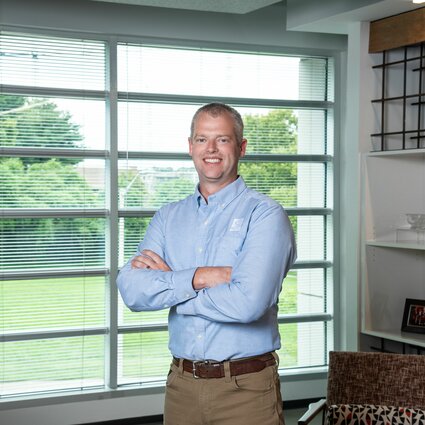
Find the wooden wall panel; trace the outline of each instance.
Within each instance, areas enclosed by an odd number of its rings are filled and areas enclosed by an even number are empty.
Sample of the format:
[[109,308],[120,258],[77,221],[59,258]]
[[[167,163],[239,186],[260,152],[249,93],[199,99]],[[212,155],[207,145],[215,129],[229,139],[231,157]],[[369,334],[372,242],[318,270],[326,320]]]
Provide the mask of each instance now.
[[415,10],[390,17],[371,22],[370,26],[369,53],[374,53],[418,43],[425,41],[425,6]]

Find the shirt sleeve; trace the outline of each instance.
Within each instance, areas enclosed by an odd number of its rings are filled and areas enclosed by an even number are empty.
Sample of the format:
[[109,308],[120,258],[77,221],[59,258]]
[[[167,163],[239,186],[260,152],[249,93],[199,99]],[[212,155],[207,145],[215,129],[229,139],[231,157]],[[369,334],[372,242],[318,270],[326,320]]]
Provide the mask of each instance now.
[[193,278],[196,268],[184,270],[166,272],[158,270],[142,269],[136,269],[131,267],[131,260],[136,256],[146,249],[152,250],[165,259],[164,214],[164,209],[157,212],[149,224],[144,240],[139,244],[138,251],[126,264],[120,271],[117,280],[118,288],[125,304],[133,311],[144,311],[165,309],[185,301],[197,295],[193,288],[192,283]]
[[281,206],[277,204],[263,208],[258,208],[253,213],[244,244],[235,264],[232,270],[231,282],[205,289],[199,292],[197,297],[178,305],[176,310],[178,314],[199,316],[209,320],[220,322],[249,323],[257,320],[276,304],[282,285],[283,280],[296,258],[296,247],[292,227],[286,214]]

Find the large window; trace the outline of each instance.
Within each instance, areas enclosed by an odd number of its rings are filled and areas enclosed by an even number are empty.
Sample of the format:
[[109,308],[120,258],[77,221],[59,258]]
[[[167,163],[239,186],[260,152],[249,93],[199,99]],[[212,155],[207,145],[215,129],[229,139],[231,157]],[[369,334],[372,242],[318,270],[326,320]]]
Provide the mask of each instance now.
[[240,172],[249,186],[278,200],[288,212],[296,234],[299,259],[286,278],[279,302],[279,319],[282,338],[281,367],[287,369],[326,366],[328,350],[333,347],[332,282],[333,258],[333,65],[331,57],[300,57],[243,52],[203,50],[1,33],[0,42],[0,397],[70,389],[113,388],[163,381],[169,365],[167,311],[132,313],[122,304],[114,284],[118,270],[135,251],[154,212],[164,204],[191,195],[198,180],[188,153],[187,139],[191,117],[199,106],[210,101],[223,101],[236,107],[244,117],[248,142],[247,154],[240,166]]

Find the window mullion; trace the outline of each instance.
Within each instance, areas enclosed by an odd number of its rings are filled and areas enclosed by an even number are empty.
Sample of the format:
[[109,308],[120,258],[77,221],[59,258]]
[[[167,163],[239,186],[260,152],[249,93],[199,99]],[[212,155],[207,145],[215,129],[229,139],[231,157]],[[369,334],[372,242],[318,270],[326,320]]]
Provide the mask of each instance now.
[[181,95],[158,93],[151,93],[129,92],[123,93],[119,92],[119,100],[132,101],[165,103],[167,102],[189,104],[203,104],[213,102],[220,102],[240,106],[253,106],[275,108],[324,109],[333,107],[333,102],[325,100],[304,100],[282,99],[268,99],[231,97],[191,95],[187,94]]
[[106,117],[106,123],[107,145],[110,153],[109,160],[107,167],[107,177],[106,204],[109,208],[110,212],[107,229],[106,261],[110,268],[109,287],[107,292],[106,319],[109,332],[106,338],[105,349],[105,373],[106,385],[111,389],[117,388],[118,333],[118,295],[115,283],[118,272],[118,257],[115,247],[119,245],[118,236],[119,225],[118,210],[118,141],[117,115],[118,111],[117,98],[117,44],[116,40],[111,39],[106,48],[107,88],[109,95],[107,98]]

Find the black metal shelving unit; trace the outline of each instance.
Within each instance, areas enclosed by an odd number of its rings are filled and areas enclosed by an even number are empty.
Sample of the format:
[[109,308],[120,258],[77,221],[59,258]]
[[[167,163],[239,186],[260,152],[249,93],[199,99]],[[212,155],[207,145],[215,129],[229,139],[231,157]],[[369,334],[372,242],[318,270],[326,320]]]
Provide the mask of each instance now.
[[[380,69],[382,73],[381,97],[372,100],[372,104],[376,104],[380,105],[380,131],[370,135],[374,139],[379,139],[378,147],[372,150],[377,151],[400,150],[425,148],[425,126],[424,122],[425,110],[423,106],[425,103],[424,73],[425,67],[425,42],[419,44],[408,46],[398,49],[389,50],[382,53],[382,63],[378,65],[373,66],[373,69]],[[390,83],[391,74],[396,68],[399,73],[401,67],[403,85],[400,94],[393,96],[388,96],[387,94]],[[393,128],[389,129],[389,124],[390,116],[389,111],[393,105],[401,103],[402,111],[400,115],[400,121],[396,123],[397,128]],[[417,79],[417,90],[411,92],[408,90],[409,84],[413,79]],[[397,144],[390,146],[389,138],[397,139]],[[416,114],[415,126],[412,124],[412,120],[409,114]],[[390,60],[390,57],[395,55],[402,57],[402,59],[394,60]],[[418,73],[416,78],[415,73]]]

